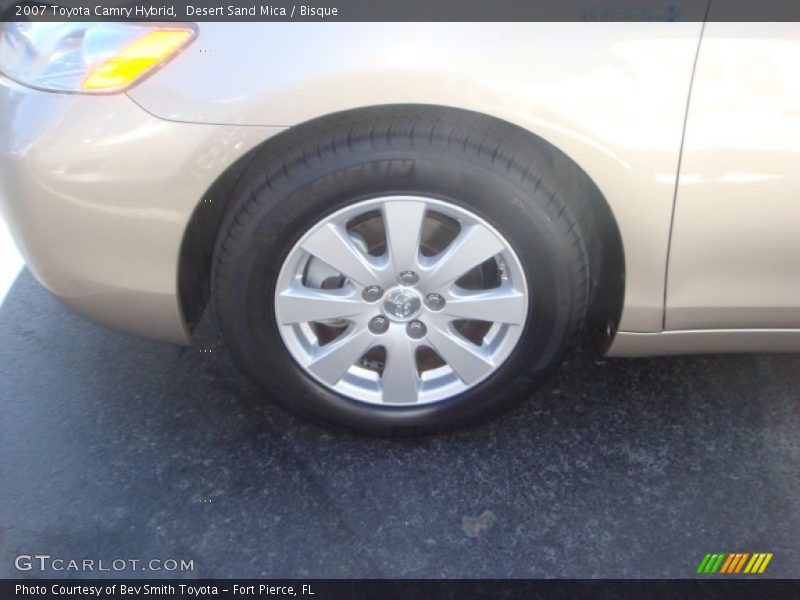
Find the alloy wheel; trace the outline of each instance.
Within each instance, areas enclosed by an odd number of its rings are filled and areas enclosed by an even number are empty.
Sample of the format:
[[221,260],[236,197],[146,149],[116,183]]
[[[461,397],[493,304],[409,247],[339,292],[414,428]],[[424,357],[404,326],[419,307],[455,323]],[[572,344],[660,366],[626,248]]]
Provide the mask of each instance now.
[[274,303],[279,332],[287,350],[306,373],[325,386],[351,399],[377,405],[412,406],[442,401],[474,387],[497,370],[517,346],[527,321],[528,291],[522,266],[511,245],[497,230],[479,216],[454,203],[420,196],[385,196],[355,203],[315,223],[287,254],[277,280]]

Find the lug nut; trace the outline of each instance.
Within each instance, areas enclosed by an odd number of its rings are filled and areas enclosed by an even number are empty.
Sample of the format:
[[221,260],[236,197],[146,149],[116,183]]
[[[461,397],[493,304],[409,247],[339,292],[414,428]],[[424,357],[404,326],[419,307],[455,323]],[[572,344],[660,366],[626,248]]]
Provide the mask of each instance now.
[[386,332],[389,326],[389,321],[387,317],[379,315],[372,318],[369,322],[368,327],[371,332],[375,334],[381,334]]
[[368,302],[374,302],[380,299],[383,295],[383,291],[381,287],[372,285],[367,287],[363,290],[362,295],[363,299]]
[[435,293],[431,293],[426,296],[426,304],[428,308],[434,311],[438,311],[444,308],[445,304],[445,298],[439,294]]
[[406,327],[407,334],[414,339],[419,339],[425,336],[427,332],[426,326],[421,321],[415,320],[408,323]]
[[419,281],[419,277],[415,272],[411,271],[403,271],[398,275],[398,280],[401,285],[410,286],[415,285]]

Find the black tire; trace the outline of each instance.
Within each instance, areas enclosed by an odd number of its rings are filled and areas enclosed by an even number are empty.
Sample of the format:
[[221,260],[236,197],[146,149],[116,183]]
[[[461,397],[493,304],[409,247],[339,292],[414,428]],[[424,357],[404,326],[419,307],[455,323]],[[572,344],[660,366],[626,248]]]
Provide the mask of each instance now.
[[[218,319],[227,343],[240,364],[266,388],[277,402],[299,415],[336,428],[382,436],[405,436],[434,433],[484,422],[520,403],[553,372],[583,321],[589,295],[590,277],[585,238],[572,201],[561,193],[546,153],[538,151],[524,135],[513,133],[503,124],[439,112],[425,117],[401,110],[365,112],[312,128],[276,153],[274,146],[254,158],[235,191],[215,249],[213,292]],[[353,202],[381,195],[416,193],[445,200],[469,209],[493,225],[514,246],[529,285],[529,316],[522,339],[507,360],[491,376],[466,392],[436,403],[418,406],[378,406],[352,400],[331,391],[305,374],[285,348],[278,332],[273,305],[275,282],[286,255],[305,231],[325,216]]]

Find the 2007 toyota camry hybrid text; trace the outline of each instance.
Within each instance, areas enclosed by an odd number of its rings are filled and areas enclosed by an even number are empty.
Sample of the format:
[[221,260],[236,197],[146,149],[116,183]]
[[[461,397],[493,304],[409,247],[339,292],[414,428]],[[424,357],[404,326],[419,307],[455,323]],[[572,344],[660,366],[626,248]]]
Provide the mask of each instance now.
[[554,371],[581,330],[591,331],[602,355],[618,357],[684,353],[800,351],[800,25],[796,23],[440,23],[71,23],[6,23],[0,34],[0,206],[33,275],[73,311],[107,327],[178,344],[191,344],[193,327],[209,301],[233,357],[283,406],[322,424],[379,435],[413,435],[480,423],[522,401]]

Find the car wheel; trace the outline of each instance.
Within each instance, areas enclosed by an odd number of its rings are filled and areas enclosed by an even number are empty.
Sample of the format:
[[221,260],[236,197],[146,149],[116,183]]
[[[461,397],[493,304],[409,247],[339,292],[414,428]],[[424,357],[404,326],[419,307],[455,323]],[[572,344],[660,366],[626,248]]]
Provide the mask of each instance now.
[[418,119],[401,116],[345,123],[313,132],[279,153],[256,156],[234,195],[215,250],[214,298],[221,329],[235,357],[286,408],[325,425],[378,435],[411,435],[438,432],[484,421],[522,401],[555,368],[584,316],[589,289],[589,272],[581,230],[555,180],[550,180],[546,161],[489,127],[472,126],[468,120]]

